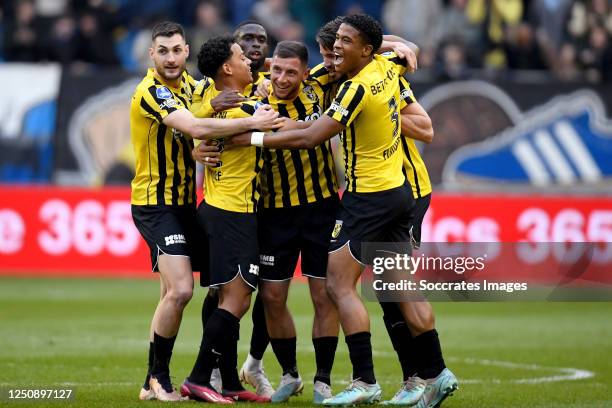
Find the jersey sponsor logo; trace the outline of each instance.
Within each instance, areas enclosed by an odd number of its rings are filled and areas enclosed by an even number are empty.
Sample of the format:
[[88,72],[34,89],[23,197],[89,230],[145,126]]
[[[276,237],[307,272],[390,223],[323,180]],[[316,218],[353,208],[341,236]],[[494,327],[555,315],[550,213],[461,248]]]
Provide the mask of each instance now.
[[332,237],[333,239],[337,239],[339,236],[342,228],[343,222],[342,220],[336,220],[336,222],[334,228],[332,232]]
[[176,100],[175,100],[171,98],[170,99],[166,99],[163,103],[159,104],[159,108],[163,110],[164,109],[172,108],[176,106],[177,104]]
[[275,262],[275,257],[272,255],[260,255],[260,264],[268,266],[274,266]]
[[350,114],[350,112],[345,108],[336,102],[335,101],[331,104],[330,108],[331,110],[339,113],[344,116],[349,116]]
[[170,91],[167,87],[159,87],[157,88],[156,89],[156,96],[161,99],[168,99],[172,97],[172,93]]
[[175,234],[164,237],[165,241],[165,245],[168,246],[176,244],[186,244],[186,240],[184,235],[182,234]]
[[380,55],[386,57],[390,57],[394,55],[394,52],[390,51],[386,51],[388,52],[381,53]]
[[409,99],[413,98],[413,94],[412,90],[408,88],[404,88],[401,92],[400,95],[400,99],[403,100]]
[[262,106],[264,105],[264,103],[260,101],[257,101],[254,106],[255,110],[256,110]]
[[605,109],[598,95],[590,91],[578,91],[572,94],[558,97],[547,104],[525,113],[516,126],[500,133],[485,141],[467,145],[453,152],[447,161],[443,174],[443,181],[457,183],[474,181],[497,183],[502,182],[517,185],[525,184],[537,187],[567,186],[579,183],[594,185],[612,179],[612,162],[610,153],[612,149],[612,121],[606,118]]
[[250,264],[248,273],[255,275],[256,276],[260,275],[259,274],[259,267],[258,265]]

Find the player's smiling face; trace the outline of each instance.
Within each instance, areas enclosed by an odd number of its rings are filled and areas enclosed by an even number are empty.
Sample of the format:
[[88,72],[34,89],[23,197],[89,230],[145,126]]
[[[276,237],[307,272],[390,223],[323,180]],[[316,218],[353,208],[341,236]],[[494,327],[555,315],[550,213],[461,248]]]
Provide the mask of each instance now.
[[246,24],[238,29],[238,34],[236,38],[237,43],[241,46],[245,54],[251,61],[251,67],[254,72],[259,70],[263,65],[268,54],[268,40],[266,31],[260,24]]
[[300,85],[302,80],[306,79],[308,73],[307,66],[300,61],[299,58],[294,57],[290,58],[279,58],[278,56],[274,56],[271,65],[271,81],[274,95],[279,99],[286,100],[292,100],[296,98],[299,92]]
[[235,78],[236,82],[240,85],[242,89],[252,82],[252,77],[250,64],[251,63],[250,59],[246,57],[240,46],[235,42],[231,47],[232,55],[226,63],[227,64],[232,76]]
[[336,35],[336,40],[334,44],[334,53],[335,57],[334,62],[335,70],[338,75],[346,74],[350,77],[354,76],[360,70],[364,63],[369,59],[372,54],[372,46],[364,42],[358,30],[350,25],[343,23],[340,26]]
[[180,78],[186,68],[186,61],[189,54],[189,48],[184,39],[180,34],[175,34],[170,37],[159,36],[155,38],[149,52],[157,73],[161,77],[166,81],[173,82]]

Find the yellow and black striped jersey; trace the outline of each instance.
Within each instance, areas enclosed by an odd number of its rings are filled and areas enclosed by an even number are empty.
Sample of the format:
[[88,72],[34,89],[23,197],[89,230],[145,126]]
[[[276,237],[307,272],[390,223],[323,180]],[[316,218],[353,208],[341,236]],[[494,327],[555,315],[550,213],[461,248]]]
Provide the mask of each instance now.
[[191,107],[190,109],[194,115],[199,118],[209,118],[213,116],[215,112],[211,105],[211,101],[222,92],[215,89],[214,81],[210,78],[204,78],[197,83],[193,94]]
[[[325,199],[337,193],[338,188],[330,140],[312,149],[289,150],[281,149],[263,149],[264,168],[261,174],[262,203],[265,208],[284,208],[311,203]],[[324,95],[323,90],[317,83],[301,83],[298,96],[293,100],[281,100],[275,97],[273,93],[261,102],[269,104],[282,116],[301,121],[317,120],[322,114],[321,102]]]
[[161,123],[167,115],[180,108],[190,109],[192,94],[195,87],[195,81],[188,73],[184,72],[179,88],[173,88],[166,84],[158,77],[153,69],[149,69],[147,74],[137,87],[131,101],[130,116],[130,133],[136,159],[135,177],[132,182],[131,203],[135,205],[177,205],[194,204],[196,199],[195,188],[195,164],[191,154],[193,142],[191,137]]
[[269,72],[258,72],[257,74],[257,78],[254,83],[252,83],[246,86],[243,92],[244,95],[249,98],[253,98],[257,89],[257,86],[265,79],[270,79],[270,75]]
[[[427,169],[414,140],[404,133],[402,140],[404,154],[403,163],[403,173],[411,184],[414,198],[420,198],[429,194],[433,191]],[[408,81],[404,77],[400,77],[400,111],[406,106],[417,101]]]
[[[243,213],[255,213],[260,192],[258,178],[261,168],[262,148],[253,146],[247,146],[226,150],[221,153],[220,158],[222,166],[217,168],[205,167],[204,181],[206,188],[204,199],[210,205],[224,210]],[[253,115],[259,102],[251,101],[242,102],[240,107],[234,108],[213,114],[212,118],[225,118],[230,119],[248,117]],[[224,138],[217,139],[219,145],[223,144]]]
[[333,101],[341,84],[347,79],[343,77],[336,81],[332,81],[327,70],[322,63],[320,63],[310,70],[310,74],[305,82],[310,83],[313,81],[319,84],[322,88],[324,92],[322,107],[324,111],[328,109]]
[[346,127],[342,133],[341,138],[344,158],[346,186],[347,191],[363,193],[383,191],[401,186],[406,180],[401,170],[403,158],[401,142],[401,125],[399,111],[400,97],[398,77],[405,72],[405,67],[400,59],[375,55],[372,61],[367,65],[354,77],[344,82],[326,114]]

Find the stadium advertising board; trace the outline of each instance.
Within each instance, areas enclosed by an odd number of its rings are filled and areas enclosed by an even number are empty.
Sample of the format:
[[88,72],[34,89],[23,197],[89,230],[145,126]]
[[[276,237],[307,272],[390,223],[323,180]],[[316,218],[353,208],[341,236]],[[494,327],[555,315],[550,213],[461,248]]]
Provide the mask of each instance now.
[[[104,276],[150,276],[148,250],[132,222],[129,199],[129,188],[122,187],[97,189],[0,186],[0,274],[17,275],[45,274],[54,275]],[[433,196],[431,207],[423,224],[423,242],[445,243],[462,242],[488,243],[505,242],[549,243],[554,242],[601,242],[595,249],[595,261],[610,266],[612,262],[612,198],[522,195],[479,194],[467,195],[437,193]],[[554,245],[531,246],[515,257],[518,264],[533,267],[553,260],[560,254]],[[492,252],[489,260],[493,260],[496,255]]]

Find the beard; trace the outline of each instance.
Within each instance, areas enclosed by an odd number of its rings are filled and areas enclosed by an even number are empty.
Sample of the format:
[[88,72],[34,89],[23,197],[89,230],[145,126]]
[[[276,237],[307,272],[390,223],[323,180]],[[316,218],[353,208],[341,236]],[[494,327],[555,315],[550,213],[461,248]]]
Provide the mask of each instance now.
[[156,70],[160,77],[166,80],[170,81],[175,80],[181,77],[186,68],[186,64],[181,65],[174,68],[167,68],[163,66],[156,66]]

